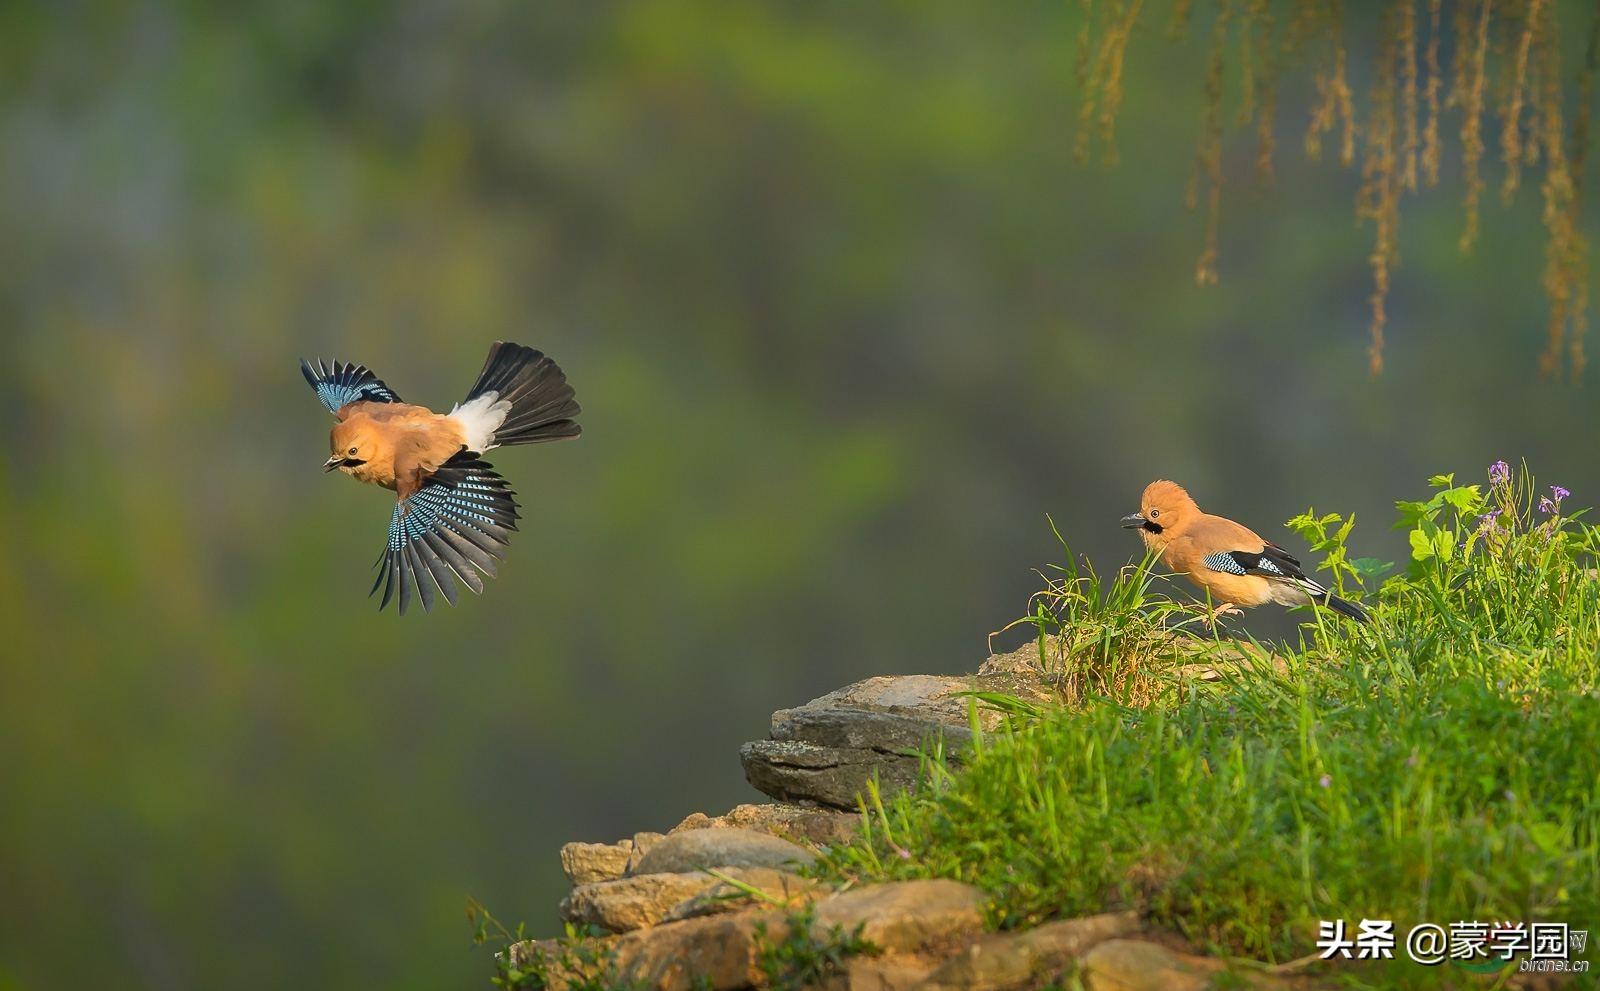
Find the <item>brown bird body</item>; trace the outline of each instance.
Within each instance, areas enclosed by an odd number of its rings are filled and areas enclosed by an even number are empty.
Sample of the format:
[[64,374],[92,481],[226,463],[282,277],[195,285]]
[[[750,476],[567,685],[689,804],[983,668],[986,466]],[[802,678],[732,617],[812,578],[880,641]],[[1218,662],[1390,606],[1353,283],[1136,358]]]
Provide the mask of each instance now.
[[338,421],[330,433],[330,450],[343,461],[336,469],[358,480],[396,491],[398,499],[406,499],[436,470],[467,445],[465,430],[458,421],[415,404],[383,403],[362,400],[344,405],[335,414]]
[[1141,511],[1124,518],[1123,526],[1137,529],[1146,548],[1159,553],[1163,565],[1185,576],[1210,594],[1216,614],[1239,611],[1236,607],[1255,607],[1270,603],[1290,606],[1318,602],[1360,621],[1367,619],[1364,611],[1355,604],[1333,595],[1303,572],[1299,562],[1280,547],[1233,520],[1203,512],[1185,490],[1174,482],[1159,479],[1146,487],[1141,499]]
[[335,362],[330,366],[302,362],[302,373],[336,421],[330,433],[330,455],[323,467],[397,492],[387,542],[373,590],[385,589],[380,609],[397,591],[402,614],[414,596],[430,609],[436,591],[454,604],[458,581],[481,593],[484,576],[493,576],[520,515],[511,486],[480,455],[497,447],[575,438],[582,432],[573,418],[581,411],[561,369],[540,350],[499,341],[491,348],[481,373],[463,401],[444,414],[404,401],[365,366]]

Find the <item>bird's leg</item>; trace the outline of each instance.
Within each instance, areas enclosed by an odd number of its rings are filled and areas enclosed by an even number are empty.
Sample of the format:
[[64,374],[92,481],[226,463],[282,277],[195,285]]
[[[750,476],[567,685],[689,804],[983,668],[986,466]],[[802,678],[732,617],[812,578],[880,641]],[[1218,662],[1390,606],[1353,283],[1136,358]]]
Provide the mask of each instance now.
[[1207,627],[1215,629],[1218,621],[1221,617],[1231,615],[1243,615],[1243,610],[1228,602],[1222,602],[1208,610]]

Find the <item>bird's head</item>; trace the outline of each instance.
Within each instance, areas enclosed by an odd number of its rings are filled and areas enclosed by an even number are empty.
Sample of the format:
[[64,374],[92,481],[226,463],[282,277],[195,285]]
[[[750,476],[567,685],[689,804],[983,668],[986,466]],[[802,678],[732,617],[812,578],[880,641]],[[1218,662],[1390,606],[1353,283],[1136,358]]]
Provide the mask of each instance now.
[[330,434],[331,457],[323,465],[325,471],[341,470],[348,474],[367,462],[376,454],[377,438],[371,423],[361,417],[352,417],[335,425]]
[[1199,507],[1182,487],[1171,481],[1158,480],[1149,484],[1143,492],[1140,511],[1122,518],[1123,528],[1136,529],[1147,547],[1158,549],[1182,532],[1200,513]]

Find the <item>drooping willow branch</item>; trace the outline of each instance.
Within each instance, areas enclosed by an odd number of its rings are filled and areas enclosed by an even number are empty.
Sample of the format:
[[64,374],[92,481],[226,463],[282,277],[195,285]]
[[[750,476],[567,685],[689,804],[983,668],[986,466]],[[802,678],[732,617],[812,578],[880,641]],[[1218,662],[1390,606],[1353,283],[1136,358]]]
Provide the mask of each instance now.
[[[1390,279],[1399,259],[1401,200],[1438,184],[1443,153],[1442,120],[1456,113],[1464,197],[1460,250],[1470,252],[1478,238],[1485,152],[1485,110],[1498,116],[1502,199],[1512,201],[1527,169],[1541,168],[1542,221],[1548,238],[1542,283],[1550,305],[1541,370],[1546,376],[1580,376],[1585,363],[1583,339],[1587,325],[1589,258],[1580,216],[1596,70],[1600,57],[1600,0],[1594,0],[1584,61],[1572,86],[1561,68],[1561,9],[1556,0],[1385,0],[1370,61],[1372,79],[1360,122],[1349,76],[1348,21],[1343,0],[1173,0],[1167,34],[1185,39],[1197,24],[1208,25],[1199,136],[1186,199],[1192,209],[1204,206],[1204,237],[1196,267],[1198,283],[1216,282],[1223,185],[1224,101],[1230,65],[1237,67],[1238,124],[1255,132],[1257,172],[1269,181],[1274,172],[1278,82],[1290,65],[1309,66],[1315,86],[1304,137],[1306,155],[1320,160],[1326,138],[1335,142],[1340,165],[1361,167],[1355,215],[1372,226],[1369,368],[1381,373]],[[1106,162],[1115,162],[1115,121],[1121,106],[1128,49],[1146,6],[1141,0],[1080,0],[1085,22],[1077,43],[1081,87],[1079,157],[1087,161],[1097,143]],[[1563,106],[1570,90],[1576,89],[1577,110],[1566,125]],[[1451,52],[1448,88],[1440,50]]]

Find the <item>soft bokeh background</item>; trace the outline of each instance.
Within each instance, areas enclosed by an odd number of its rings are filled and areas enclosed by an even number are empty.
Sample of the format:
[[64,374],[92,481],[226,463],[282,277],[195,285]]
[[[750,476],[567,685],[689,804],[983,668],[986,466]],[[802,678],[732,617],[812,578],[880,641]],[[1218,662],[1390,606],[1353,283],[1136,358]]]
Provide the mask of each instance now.
[[[549,933],[562,886],[554,851],[567,838],[606,840],[747,800],[735,748],[763,733],[767,713],[871,673],[970,670],[1036,584],[1029,569],[1059,557],[1045,514],[1104,569],[1126,561],[1136,544],[1114,524],[1158,474],[1268,532],[1306,506],[1358,512],[1361,551],[1395,557],[1389,507],[1433,474],[1521,456],[1586,499],[1600,493],[1592,390],[1539,383],[1541,235],[1533,189],[1508,211],[1490,199],[1480,251],[1458,257],[1459,183],[1406,205],[1386,375],[1365,376],[1367,232],[1352,224],[1353,175],[1298,155],[1305,79],[1285,91],[1279,182],[1265,189],[1250,179],[1251,141],[1230,140],[1220,288],[1192,285],[1202,221],[1181,206],[1199,114],[1200,52],[1143,29],[1134,42],[1118,169],[1074,165],[1076,4],[313,2],[226,11],[207,4],[0,6],[0,412],[0,625],[0,988],[479,988],[490,970],[461,916],[466,895]],[[458,608],[400,618],[363,597],[390,510],[387,494],[320,473],[329,422],[295,368],[302,354],[366,361],[407,399],[442,405],[460,397],[496,337],[542,346],[567,368],[585,407],[580,443],[503,451],[494,458],[521,491],[528,519],[499,581]]]

